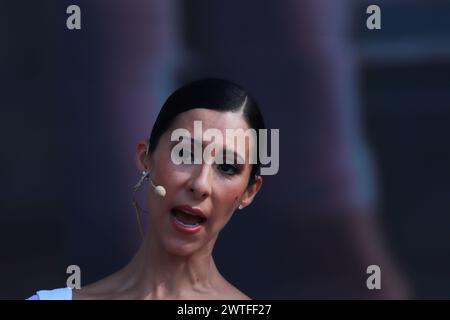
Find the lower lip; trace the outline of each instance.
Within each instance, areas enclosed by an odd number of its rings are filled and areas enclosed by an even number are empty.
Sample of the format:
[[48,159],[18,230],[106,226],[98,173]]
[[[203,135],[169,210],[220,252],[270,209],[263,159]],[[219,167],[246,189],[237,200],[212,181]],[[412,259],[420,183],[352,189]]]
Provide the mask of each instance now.
[[171,222],[175,229],[181,232],[189,234],[194,234],[198,232],[199,232],[202,227],[202,225],[200,224],[194,227],[186,227],[176,222],[177,218],[175,216],[171,215],[171,219],[170,217]]

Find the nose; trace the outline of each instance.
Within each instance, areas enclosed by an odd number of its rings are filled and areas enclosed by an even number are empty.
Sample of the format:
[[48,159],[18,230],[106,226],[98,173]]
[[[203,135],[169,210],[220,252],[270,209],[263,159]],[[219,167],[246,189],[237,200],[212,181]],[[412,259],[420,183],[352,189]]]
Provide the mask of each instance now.
[[200,200],[208,197],[211,195],[211,187],[212,189],[211,180],[211,166],[207,164],[200,165],[194,165],[195,169],[193,170],[192,175],[188,183],[188,188],[195,198]]

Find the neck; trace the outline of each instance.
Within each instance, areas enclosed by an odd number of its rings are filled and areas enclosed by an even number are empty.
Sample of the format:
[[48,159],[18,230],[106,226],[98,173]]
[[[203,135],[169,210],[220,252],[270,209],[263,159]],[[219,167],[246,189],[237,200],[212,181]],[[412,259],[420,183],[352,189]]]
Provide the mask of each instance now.
[[200,295],[213,293],[216,290],[214,284],[220,275],[215,265],[212,255],[212,250],[215,239],[199,251],[187,256],[180,256],[169,253],[148,233],[143,242],[138,252],[129,265],[125,268],[125,272],[130,280],[129,285],[136,289],[138,295],[144,299],[183,299],[190,295],[196,294]]

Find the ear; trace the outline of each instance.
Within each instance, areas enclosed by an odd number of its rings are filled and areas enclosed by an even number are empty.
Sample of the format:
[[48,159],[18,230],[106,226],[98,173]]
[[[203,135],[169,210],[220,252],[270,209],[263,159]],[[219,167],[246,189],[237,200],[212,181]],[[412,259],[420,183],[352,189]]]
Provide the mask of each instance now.
[[261,176],[257,175],[255,178],[255,182],[247,187],[247,188],[244,193],[241,197],[240,203],[239,203],[242,207],[243,208],[249,205],[250,205],[254,198],[261,188],[262,187],[263,179]]
[[149,171],[150,167],[150,155],[148,150],[149,146],[148,142],[144,140],[144,141],[139,142],[136,147],[136,164],[139,171],[141,172],[145,170]]

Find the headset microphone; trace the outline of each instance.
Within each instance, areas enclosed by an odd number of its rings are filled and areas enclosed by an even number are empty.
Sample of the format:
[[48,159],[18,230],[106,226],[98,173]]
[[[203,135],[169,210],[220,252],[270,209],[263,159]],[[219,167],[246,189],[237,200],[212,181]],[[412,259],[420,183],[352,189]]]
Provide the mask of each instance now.
[[149,172],[147,171],[143,171],[140,179],[136,185],[134,186],[134,190],[135,192],[139,189],[142,184],[144,180],[149,180],[152,187],[153,187],[154,191],[158,196],[165,197],[166,193],[166,189],[162,186],[160,185],[156,186],[149,177]]
[[162,186],[161,185],[155,186],[152,181],[153,180],[149,179],[150,182],[152,187],[154,188],[154,191],[157,195],[161,197],[165,197],[166,193],[166,189]]

